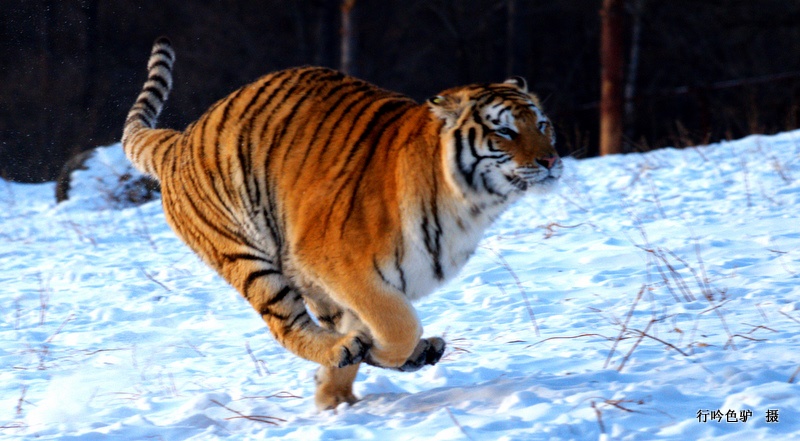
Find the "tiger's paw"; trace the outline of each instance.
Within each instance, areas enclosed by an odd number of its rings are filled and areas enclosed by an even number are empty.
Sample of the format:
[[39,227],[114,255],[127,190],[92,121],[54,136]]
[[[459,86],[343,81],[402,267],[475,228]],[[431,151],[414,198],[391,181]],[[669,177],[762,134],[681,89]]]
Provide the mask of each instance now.
[[371,341],[367,336],[359,332],[347,336],[343,341],[342,345],[339,349],[339,353],[338,364],[334,363],[335,367],[342,368],[351,365],[357,364],[364,360],[371,346]]
[[322,366],[319,367],[314,377],[316,385],[315,398],[315,402],[318,410],[323,411],[337,408],[341,403],[347,403],[351,405],[357,402],[358,398],[353,393],[352,386],[358,371],[359,366],[357,364],[341,368]]
[[429,338],[420,340],[411,356],[407,359],[405,363],[397,367],[386,367],[376,363],[368,356],[365,361],[369,364],[403,372],[414,372],[426,365],[435,365],[441,359],[446,347],[446,343],[442,338],[436,337]]
[[446,347],[446,343],[442,338],[436,337],[432,337],[425,339],[421,339],[414,352],[404,364],[396,369],[402,372],[414,372],[426,365],[435,365],[441,358]]
[[359,401],[357,397],[351,393],[341,394],[335,394],[318,391],[315,396],[315,403],[318,411],[335,410],[341,403],[345,403],[352,405]]

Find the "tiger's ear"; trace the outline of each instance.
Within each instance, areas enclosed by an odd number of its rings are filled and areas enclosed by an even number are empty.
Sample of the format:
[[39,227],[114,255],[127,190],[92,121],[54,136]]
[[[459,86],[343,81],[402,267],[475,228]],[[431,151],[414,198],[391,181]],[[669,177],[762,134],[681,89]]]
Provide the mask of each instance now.
[[504,81],[504,83],[509,84],[513,84],[523,92],[528,94],[528,89],[526,80],[520,76],[512,76]]
[[454,126],[462,112],[464,107],[458,97],[451,95],[438,95],[428,99],[427,103],[434,115],[440,119],[445,121],[446,126]]

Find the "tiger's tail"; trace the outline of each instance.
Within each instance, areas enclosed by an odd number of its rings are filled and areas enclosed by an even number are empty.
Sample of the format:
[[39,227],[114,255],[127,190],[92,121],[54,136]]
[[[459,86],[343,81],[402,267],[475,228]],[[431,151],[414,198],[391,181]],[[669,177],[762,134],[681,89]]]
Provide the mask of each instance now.
[[145,173],[157,178],[163,162],[163,157],[171,148],[180,133],[172,130],[162,129],[155,129],[156,121],[172,88],[172,70],[175,59],[175,53],[169,40],[165,36],[155,40],[148,62],[148,77],[135,103],[128,113],[124,128],[122,139],[122,144],[126,155],[136,168]]

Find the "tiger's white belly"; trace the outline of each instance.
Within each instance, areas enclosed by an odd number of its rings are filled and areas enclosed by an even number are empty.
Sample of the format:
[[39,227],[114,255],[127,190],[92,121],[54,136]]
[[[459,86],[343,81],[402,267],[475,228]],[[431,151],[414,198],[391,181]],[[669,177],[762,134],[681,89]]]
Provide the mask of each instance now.
[[465,213],[460,216],[445,216],[440,221],[442,232],[439,250],[438,259],[441,269],[441,277],[437,274],[435,256],[430,251],[421,228],[415,228],[411,230],[414,234],[407,234],[405,238],[407,243],[406,254],[401,265],[406,281],[405,295],[411,300],[415,300],[431,293],[442,286],[448,281],[455,277],[474,253],[487,228],[491,225],[492,221],[504,210],[505,206],[474,216]]
[[413,244],[409,254],[404,261],[403,266],[407,280],[406,296],[413,301],[431,293],[456,276],[474,252],[481,237],[481,234],[474,234],[467,237],[463,236],[451,238],[443,244],[440,259],[443,277],[439,278],[433,268],[432,257],[422,244],[418,243]]

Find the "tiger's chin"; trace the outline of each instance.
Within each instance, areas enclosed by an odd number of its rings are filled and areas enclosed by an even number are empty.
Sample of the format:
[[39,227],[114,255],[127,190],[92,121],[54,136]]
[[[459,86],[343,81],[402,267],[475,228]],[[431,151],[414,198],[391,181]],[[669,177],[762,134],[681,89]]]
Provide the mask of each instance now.
[[509,181],[519,193],[547,194],[551,192],[557,187],[560,177],[560,173],[540,173],[535,175],[525,174],[519,174]]

